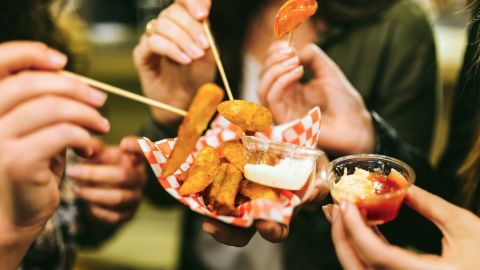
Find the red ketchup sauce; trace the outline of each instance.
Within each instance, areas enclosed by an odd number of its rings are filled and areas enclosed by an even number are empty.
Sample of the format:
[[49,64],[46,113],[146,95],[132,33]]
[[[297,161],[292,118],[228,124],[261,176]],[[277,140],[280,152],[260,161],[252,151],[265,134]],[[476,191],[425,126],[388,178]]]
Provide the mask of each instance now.
[[[356,205],[362,213],[366,214],[367,221],[372,224],[380,224],[391,221],[396,217],[405,196],[405,193],[400,192],[391,196],[386,195],[385,197],[376,198],[374,197],[370,198],[367,196],[366,198],[356,201]],[[374,193],[378,195],[387,194],[403,188],[408,187],[409,184],[405,177],[400,173],[392,169],[388,176],[373,172],[370,172],[368,179],[374,182]]]

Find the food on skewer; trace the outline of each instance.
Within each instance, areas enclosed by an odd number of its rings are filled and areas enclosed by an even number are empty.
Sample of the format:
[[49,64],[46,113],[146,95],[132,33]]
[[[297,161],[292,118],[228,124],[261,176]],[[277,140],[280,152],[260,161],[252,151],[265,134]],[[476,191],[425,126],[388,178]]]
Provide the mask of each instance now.
[[193,150],[199,138],[207,127],[216,110],[217,105],[223,100],[224,94],[223,90],[215,84],[207,83],[200,88],[194,98],[188,110],[188,114],[184,119],[178,130],[178,136],[175,145],[162,173],[164,177],[173,174],[186,159]]
[[289,33],[295,30],[300,24],[304,22],[316,12],[318,5],[316,0],[288,0],[279,10],[276,16],[274,28],[274,35],[276,39],[280,39]]
[[242,100],[234,100],[230,101],[226,101],[219,104],[217,108],[218,111],[221,115],[234,124],[240,126],[244,131],[257,132],[263,132],[271,128],[272,124],[272,114],[267,108],[257,104],[248,101]]

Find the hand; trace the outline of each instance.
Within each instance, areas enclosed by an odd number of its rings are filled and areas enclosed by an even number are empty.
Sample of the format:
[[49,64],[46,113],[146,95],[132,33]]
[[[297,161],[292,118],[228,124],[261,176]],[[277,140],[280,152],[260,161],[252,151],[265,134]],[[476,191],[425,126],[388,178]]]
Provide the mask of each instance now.
[[418,254],[390,245],[384,241],[365,224],[357,208],[351,203],[342,204],[341,210],[334,210],[332,214],[332,236],[338,257],[344,269],[406,269],[410,270],[447,269],[477,269],[480,262],[478,251],[480,247],[480,219],[472,213],[447,202],[440,198],[417,187],[412,186],[407,193],[406,200],[407,205],[434,223],[443,233],[442,256]]
[[[273,44],[269,50],[269,55],[265,62],[257,92],[262,103],[271,110],[276,122],[283,123],[300,117],[307,113],[313,106],[319,106],[322,112],[322,128],[318,144],[320,148],[338,154],[349,154],[373,151],[375,138],[371,117],[360,95],[347,80],[344,75],[331,59],[314,44],[308,44],[296,54],[284,40]],[[299,81],[304,74],[304,69],[303,65],[312,71],[313,77],[309,82],[304,84]]]
[[289,231],[289,227],[275,222],[262,220],[256,221],[254,227],[248,228],[239,228],[211,219],[209,219],[203,223],[202,227],[204,231],[212,236],[217,241],[223,244],[231,246],[242,247],[248,244],[250,240],[255,234],[258,231],[264,239],[274,243],[281,242],[287,238]]
[[93,139],[94,151],[92,157],[83,160],[77,164],[70,166],[67,170],[67,175],[76,182],[74,190],[78,198],[85,200],[89,205],[90,213],[94,218],[102,223],[109,225],[119,225],[131,219],[135,213],[141,200],[146,179],[145,171],[142,152],[135,137],[127,137],[122,140],[120,146],[105,146],[99,139]]
[[[206,20],[210,11],[211,0],[177,0],[159,14],[152,27],[150,35],[144,34],[134,51],[134,60],[144,93],[148,97],[167,103],[182,109],[186,109],[190,103],[196,90],[203,84],[215,80],[216,67],[213,56],[209,49],[210,45],[202,27],[202,22]],[[165,111],[153,109],[152,114],[157,121],[163,123],[170,123],[176,121],[180,116]]]
[[72,147],[80,149],[87,153],[91,152],[89,131],[104,133],[109,130],[109,123],[95,109],[105,103],[106,95],[76,80],[62,76],[54,72],[63,68],[67,61],[66,57],[42,44],[33,42],[9,42],[0,45],[0,229],[0,255],[6,268],[15,268],[22,256],[35,237],[42,231],[45,224],[56,210],[59,203],[59,185],[65,162],[65,148]]

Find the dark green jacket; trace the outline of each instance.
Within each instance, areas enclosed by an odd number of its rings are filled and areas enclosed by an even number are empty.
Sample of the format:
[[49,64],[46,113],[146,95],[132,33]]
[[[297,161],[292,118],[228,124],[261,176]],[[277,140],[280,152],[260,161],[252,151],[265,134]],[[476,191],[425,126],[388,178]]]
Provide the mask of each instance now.
[[[437,83],[437,67],[434,41],[430,23],[425,13],[413,0],[397,0],[384,12],[372,15],[372,19],[357,24],[347,23],[332,28],[319,44],[332,59],[336,62],[363,97],[368,108],[375,111],[394,128],[389,130],[396,130],[401,138],[419,149],[420,160],[425,161],[430,148],[434,120]],[[293,219],[290,236],[285,243],[285,261],[286,269],[335,269],[339,267],[330,238],[330,227],[319,208],[302,212]],[[198,217],[187,209],[185,214],[180,269],[204,269],[195,254],[191,243],[197,230],[193,229],[194,220]],[[145,130],[145,135],[154,140],[175,136],[175,127],[162,127],[152,122]],[[147,189],[147,194],[160,204],[172,203],[172,199],[161,195],[166,195],[153,176]],[[405,242],[419,244],[409,239],[396,237],[394,242],[401,244]],[[388,147],[379,145],[379,151]]]

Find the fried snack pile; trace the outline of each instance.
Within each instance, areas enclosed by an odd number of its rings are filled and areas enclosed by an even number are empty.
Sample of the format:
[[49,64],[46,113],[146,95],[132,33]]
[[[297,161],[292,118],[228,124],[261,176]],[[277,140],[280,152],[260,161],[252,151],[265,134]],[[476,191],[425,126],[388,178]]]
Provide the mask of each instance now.
[[263,132],[271,128],[272,124],[272,114],[267,108],[257,104],[243,100],[232,100],[220,103],[217,108],[218,111],[221,115],[234,124],[240,126],[244,131],[253,132]]
[[218,104],[223,100],[224,94],[223,90],[215,84],[207,83],[198,90],[189,108],[187,116],[184,119],[178,130],[178,137],[172,153],[168,159],[166,166],[162,173],[164,177],[173,174],[186,159],[193,150],[199,138],[207,127],[216,110]]
[[274,35],[276,39],[280,39],[292,31],[302,23],[304,22],[316,12],[318,5],[316,0],[288,0],[280,9],[277,14],[274,27]]
[[239,140],[224,142],[219,148],[223,155],[222,159],[213,147],[205,146],[200,152],[197,158],[190,169],[185,180],[178,191],[181,196],[186,196],[201,193],[206,200],[208,208],[216,214],[233,216],[238,215],[236,208],[240,204],[249,200],[266,199],[276,201],[280,199],[279,193],[276,189],[256,184],[245,179],[243,173],[243,168],[246,162],[243,151],[243,146]]

